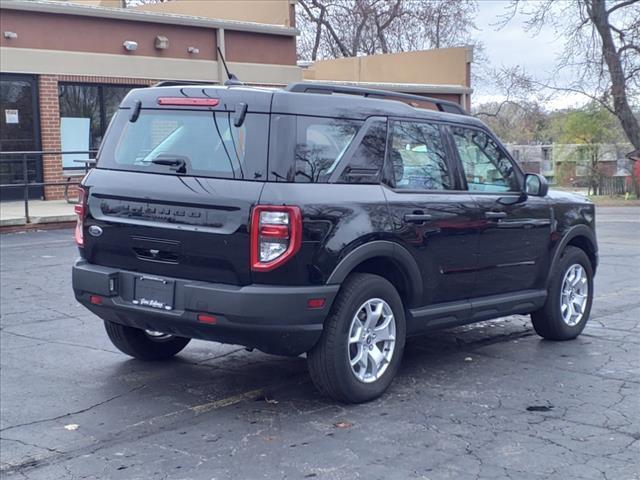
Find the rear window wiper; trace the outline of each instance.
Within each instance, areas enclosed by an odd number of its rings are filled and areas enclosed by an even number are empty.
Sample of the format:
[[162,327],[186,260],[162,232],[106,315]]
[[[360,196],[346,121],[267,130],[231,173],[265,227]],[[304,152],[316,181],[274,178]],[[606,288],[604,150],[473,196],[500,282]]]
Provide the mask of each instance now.
[[180,174],[185,174],[187,170],[186,168],[187,162],[185,158],[175,157],[176,158],[161,157],[157,157],[150,162],[157,165],[160,165],[174,167],[170,169],[173,170]]

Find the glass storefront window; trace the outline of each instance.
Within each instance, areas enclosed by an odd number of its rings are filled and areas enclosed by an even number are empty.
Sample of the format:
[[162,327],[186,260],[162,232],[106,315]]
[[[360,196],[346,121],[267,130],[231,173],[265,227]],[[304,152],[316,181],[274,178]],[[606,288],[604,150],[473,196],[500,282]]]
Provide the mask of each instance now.
[[[59,84],[59,106],[61,118],[83,118],[89,120],[89,140],[88,149],[94,149],[99,146],[102,136],[101,113],[99,87],[86,85],[75,85]],[[63,150],[68,150],[68,148],[63,148]]]
[[[40,150],[39,120],[37,96],[37,85],[35,76],[0,73],[0,152],[4,153],[0,157],[0,184],[20,184],[24,181],[23,164],[23,158],[27,158],[27,172],[28,182],[42,182],[42,157],[37,154],[19,154],[13,155],[8,152],[17,152],[36,151]],[[22,199],[24,194],[22,187],[18,188],[0,188],[0,201]],[[40,198],[43,193],[43,187],[30,186],[29,191],[29,198]]]
[[[131,89],[141,87],[132,85],[115,85],[72,83],[59,83],[59,91],[62,149],[67,151],[94,150],[98,149],[110,121],[122,100]],[[71,159],[63,158],[63,168],[82,168],[82,165],[75,163]]]

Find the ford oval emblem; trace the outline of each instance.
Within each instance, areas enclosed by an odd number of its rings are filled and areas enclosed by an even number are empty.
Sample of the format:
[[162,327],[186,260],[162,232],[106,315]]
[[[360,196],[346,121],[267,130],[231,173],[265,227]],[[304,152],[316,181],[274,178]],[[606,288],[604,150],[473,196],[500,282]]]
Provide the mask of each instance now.
[[96,225],[91,225],[88,230],[89,234],[95,237],[99,237],[103,232],[102,228]]

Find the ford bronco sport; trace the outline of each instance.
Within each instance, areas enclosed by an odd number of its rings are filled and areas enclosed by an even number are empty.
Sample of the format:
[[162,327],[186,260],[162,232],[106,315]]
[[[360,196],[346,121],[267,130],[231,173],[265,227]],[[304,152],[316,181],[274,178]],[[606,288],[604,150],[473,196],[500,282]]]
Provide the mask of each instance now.
[[513,314],[530,314],[536,333],[549,340],[571,340],[582,332],[590,314],[597,257],[594,207],[586,198],[550,191],[543,176],[524,173],[489,129],[452,102],[390,92],[301,82],[280,90],[238,86],[172,85],[134,90],[124,99],[107,132],[94,169],[83,180],[75,237],[81,253],[73,268],[73,287],[77,300],[103,320],[109,337],[120,351],[142,360],[160,360],[176,355],[194,338],[236,344],[275,354],[295,356],[306,353],[311,378],[321,392],[342,402],[363,402],[383,394],[397,372],[407,336]]

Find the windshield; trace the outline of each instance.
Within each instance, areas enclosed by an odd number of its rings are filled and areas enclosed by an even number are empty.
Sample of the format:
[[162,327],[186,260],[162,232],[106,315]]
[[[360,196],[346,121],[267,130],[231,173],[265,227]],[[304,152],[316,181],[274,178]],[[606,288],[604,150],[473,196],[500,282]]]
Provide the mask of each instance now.
[[266,157],[268,133],[268,114],[247,114],[243,125],[239,127],[234,126],[232,112],[193,111],[181,110],[143,110],[135,122],[129,121],[129,110],[121,110],[108,132],[98,163],[99,168],[104,168],[177,174],[176,165],[185,165],[182,171],[187,175],[256,180],[261,178],[266,172]]

